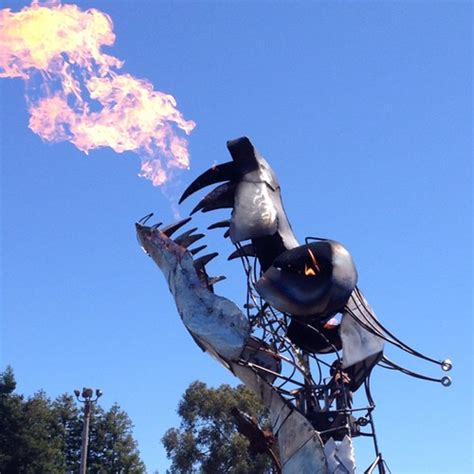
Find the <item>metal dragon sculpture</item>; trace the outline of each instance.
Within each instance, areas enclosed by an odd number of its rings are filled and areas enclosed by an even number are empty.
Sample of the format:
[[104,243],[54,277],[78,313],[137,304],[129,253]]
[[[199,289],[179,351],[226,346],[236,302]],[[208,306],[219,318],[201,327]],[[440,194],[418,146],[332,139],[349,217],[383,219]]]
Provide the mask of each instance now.
[[[375,405],[370,390],[370,374],[375,365],[397,370],[416,377],[450,385],[449,377],[433,378],[413,372],[394,363],[384,355],[384,344],[390,343],[409,353],[440,365],[445,370],[451,369],[451,362],[434,360],[409,347],[382,325],[357,286],[357,271],[351,255],[343,245],[335,241],[308,237],[302,245],[296,239],[284,210],[279,184],[272,169],[247,137],[227,142],[232,161],[214,166],[196,179],[184,192],[180,202],[204,187],[222,182],[199,202],[192,212],[232,208],[231,219],[212,224],[209,229],[226,228],[225,234],[237,248],[228,259],[241,258],[247,280],[247,302],[242,310],[233,302],[214,293],[214,285],[225,277],[210,277],[205,267],[218,253],[195,257],[206,245],[190,249],[191,245],[203,237],[193,228],[173,238],[175,232],[190,221],[191,217],[166,227],[146,225],[150,214],[135,225],[141,246],[163,272],[183,323],[197,344],[220,362],[244,383],[258,394],[269,411],[274,435],[278,441],[280,470],[286,474],[356,472],[352,441],[355,436],[370,436],[373,440],[375,451],[374,461],[365,472],[387,473],[387,466],[378,447],[372,414]],[[364,386],[367,402],[361,407],[353,407],[352,394]]]

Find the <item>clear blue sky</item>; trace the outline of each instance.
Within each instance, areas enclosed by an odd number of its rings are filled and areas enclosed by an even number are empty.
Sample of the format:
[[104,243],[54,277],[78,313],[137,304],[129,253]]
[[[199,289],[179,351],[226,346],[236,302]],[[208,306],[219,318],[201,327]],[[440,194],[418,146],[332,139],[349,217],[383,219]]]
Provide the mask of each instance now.
[[[471,473],[472,451],[472,8],[471,2],[177,2],[96,0],[75,2],[82,8],[96,7],[112,15],[117,39],[111,53],[125,60],[125,71],[150,80],[158,90],[173,94],[186,118],[196,120],[197,127],[190,137],[191,167],[167,192],[176,197],[190,181],[213,163],[228,160],[225,140],[247,134],[276,170],[281,183],[287,211],[299,240],[310,234],[341,240],[352,252],[359,270],[359,284],[383,323],[404,340],[436,358],[450,357],[455,362],[451,389],[377,369],[373,376],[373,392],[378,406],[375,414],[381,447],[393,473]],[[42,388],[52,397],[85,385],[102,388],[104,406],[117,402],[131,415],[141,452],[149,470],[165,470],[168,465],[160,440],[166,429],[178,423],[175,408],[181,395],[192,380],[199,379],[213,386],[236,381],[197,348],[180,322],[162,276],[137,245],[133,223],[152,210],[165,222],[174,219],[169,200],[148,182],[137,177],[139,161],[133,154],[118,155],[107,148],[85,156],[70,144],[46,145],[27,128],[28,116],[23,98],[24,86],[20,79],[0,81],[2,184],[2,286],[1,367],[11,363],[17,375],[19,391],[29,395]],[[245,302],[239,264],[224,267],[231,278],[217,289],[240,304]],[[222,255],[213,268],[221,273],[231,247],[217,232],[208,240]],[[406,359],[389,348],[388,356],[437,376],[437,368]],[[369,450],[357,443],[360,466],[368,462]],[[216,216],[204,215],[195,220],[204,229]],[[1,6],[18,10],[26,3],[6,0]],[[190,199],[180,210],[185,216],[197,201]]]

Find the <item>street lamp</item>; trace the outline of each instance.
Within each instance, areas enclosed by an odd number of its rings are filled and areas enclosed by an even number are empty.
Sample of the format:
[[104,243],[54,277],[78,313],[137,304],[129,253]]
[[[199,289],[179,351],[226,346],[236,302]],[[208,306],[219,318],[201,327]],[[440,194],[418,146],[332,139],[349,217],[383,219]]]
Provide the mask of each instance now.
[[100,389],[95,389],[95,399],[93,389],[84,387],[81,392],[77,389],[73,391],[78,401],[84,404],[84,416],[82,438],[80,468],[80,474],[86,474],[87,466],[87,457],[88,447],[89,431],[90,419],[93,405],[103,393]]

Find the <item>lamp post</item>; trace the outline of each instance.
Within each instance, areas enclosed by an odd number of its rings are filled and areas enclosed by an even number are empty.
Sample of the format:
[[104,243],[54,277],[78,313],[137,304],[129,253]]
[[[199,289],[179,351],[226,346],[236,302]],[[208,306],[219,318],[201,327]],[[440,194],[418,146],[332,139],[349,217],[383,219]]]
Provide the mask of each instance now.
[[89,438],[89,431],[90,419],[93,405],[103,393],[99,388],[95,390],[95,399],[93,389],[84,387],[82,393],[77,389],[73,391],[78,401],[84,404],[84,414],[82,438],[81,449],[80,470],[80,474],[86,474],[87,466],[88,440]]

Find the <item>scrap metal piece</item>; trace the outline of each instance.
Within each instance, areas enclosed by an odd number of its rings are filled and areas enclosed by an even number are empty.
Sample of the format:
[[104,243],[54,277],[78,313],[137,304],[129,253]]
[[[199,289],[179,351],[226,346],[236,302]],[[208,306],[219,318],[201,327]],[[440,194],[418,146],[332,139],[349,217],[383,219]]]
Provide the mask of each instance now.
[[324,444],[324,450],[328,465],[329,473],[338,473],[355,474],[356,470],[354,451],[351,437],[346,435],[342,441],[335,441],[332,437]]
[[[224,237],[230,236],[233,244],[251,239],[256,248],[256,255],[263,270],[267,269],[275,258],[286,250],[296,247],[298,243],[294,235],[283,207],[281,196],[280,187],[273,171],[266,161],[258,152],[246,136],[226,142],[233,161],[210,169],[197,178],[185,191],[182,196],[180,202],[194,192],[208,185],[221,181],[228,181],[210,193],[192,210],[191,214],[201,210],[205,212],[216,209],[233,207],[229,230]],[[220,227],[216,225],[210,228]]]
[[252,257],[256,256],[255,250],[253,246],[253,244],[248,244],[246,245],[238,248],[233,252],[229,255],[228,259],[229,261],[234,259],[243,257],[247,256]]
[[278,234],[285,248],[292,248],[298,245],[297,241],[292,231],[282,204],[281,198],[280,187],[275,174],[269,165],[246,136],[238,139],[226,142],[228,149],[241,174],[239,182],[236,190],[234,210],[232,216],[230,231],[231,240],[235,243],[245,240]]
[[191,212],[191,215],[199,211],[206,212],[213,210],[225,208],[232,208],[234,204],[234,197],[236,185],[237,184],[229,182],[221,185],[216,188],[205,196],[194,208]]
[[214,253],[207,254],[198,258],[194,260],[193,264],[195,269],[199,269],[203,267],[213,259],[218,256],[218,252],[212,252]]
[[334,325],[324,322],[319,321],[303,322],[294,317],[288,327],[286,336],[298,347],[309,353],[325,354],[339,351],[342,347],[342,342],[339,332],[340,328],[340,324]]
[[173,239],[178,245],[182,245],[183,246],[180,242],[180,241],[184,240],[199,228],[195,227],[184,232],[178,236],[173,238]]
[[165,279],[174,298],[177,309],[185,326],[202,347],[228,367],[228,361],[237,360],[242,352],[249,337],[249,323],[238,307],[231,301],[223,297],[213,294],[200,279],[194,267],[192,256],[186,249],[178,245],[163,232],[158,229],[155,230],[137,223],[136,228],[139,239],[143,248],[159,267],[164,275]]
[[209,277],[208,280],[208,285],[213,286],[217,283],[226,279],[226,276],[221,275],[219,276],[213,277]]
[[230,219],[225,219],[227,220],[220,221],[210,225],[206,228],[209,230],[220,228],[226,228],[230,227]]
[[232,407],[231,413],[236,423],[238,432],[243,436],[248,439],[249,443],[248,449],[250,454],[268,454],[272,459],[277,468],[281,473],[281,467],[276,453],[272,447],[276,444],[276,440],[273,434],[270,430],[264,430],[259,424],[255,417],[253,417],[236,407]]
[[322,440],[306,418],[292,406],[259,374],[247,366],[231,362],[230,368],[235,375],[248,387],[252,389],[261,399],[264,404],[269,410],[270,418],[272,425],[272,431],[278,440],[280,459],[283,474],[332,474],[328,469]]
[[216,165],[203,173],[190,184],[183,193],[179,201],[179,205],[188,197],[195,192],[205,187],[219,182],[235,180],[237,176],[237,171],[234,162],[227,162],[225,163]]
[[[191,220],[191,217],[188,217],[184,219],[172,224],[165,227],[161,229],[161,232],[165,234],[167,237],[171,237],[171,235]],[[156,226],[155,229],[157,228]]]
[[202,245],[193,249],[189,249],[190,253],[194,256],[195,255],[204,249],[208,247],[207,246],[205,243],[204,245]]
[[342,341],[343,353],[343,368],[347,368],[368,360],[370,363],[367,368],[368,372],[377,363],[382,354],[384,346],[384,340],[375,334],[378,330],[376,324],[376,319],[375,314],[361,293],[357,288],[351,295],[346,305],[341,324],[341,328],[340,332]]
[[297,316],[323,319],[338,312],[342,311],[357,283],[357,272],[351,254],[338,242],[327,240],[320,240],[291,249],[281,254],[272,264],[256,284],[256,288],[261,297],[270,304],[279,310]]
[[200,233],[192,235],[189,234],[185,235],[186,233],[174,239],[177,244],[186,248],[187,248],[191,245],[204,237],[204,234]]

